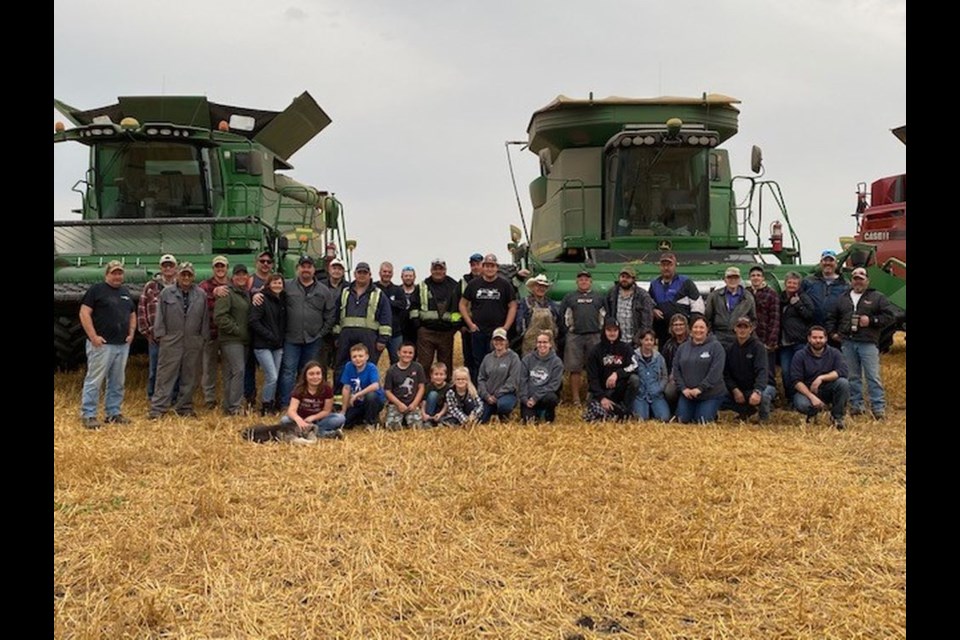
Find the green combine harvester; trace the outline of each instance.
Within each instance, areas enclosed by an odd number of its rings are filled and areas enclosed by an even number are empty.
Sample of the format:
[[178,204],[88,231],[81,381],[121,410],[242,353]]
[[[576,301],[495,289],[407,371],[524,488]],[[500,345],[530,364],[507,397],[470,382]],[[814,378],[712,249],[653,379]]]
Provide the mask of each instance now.
[[346,239],[343,206],[332,193],[299,182],[282,173],[293,168],[288,159],[329,124],[332,120],[306,91],[281,112],[218,104],[197,96],[120,97],[116,104],[82,111],[55,99],[54,106],[74,127],[55,123],[54,143],[73,141],[89,146],[89,167],[73,189],[81,195],[81,208],[73,210],[80,220],[54,220],[54,366],[69,370],[83,361],[85,336],[78,320],[79,304],[88,286],[103,280],[103,267],[113,259],[125,263],[125,283],[137,299],[143,286],[159,272],[158,257],[167,253],[195,264],[198,281],[211,276],[213,256],[224,254],[232,264],[245,263],[252,271],[257,254],[266,249],[273,251],[280,272],[293,275],[300,254],[318,257],[318,273],[336,256],[350,263],[356,243]]
[[[604,291],[613,285],[624,265],[635,269],[639,285],[646,287],[659,273],[659,257],[663,251],[676,253],[679,272],[695,281],[703,295],[723,284],[723,272],[730,266],[740,267],[745,280],[750,266],[764,264],[769,285],[779,291],[787,272],[813,273],[818,264],[801,265],[800,246],[777,181],[763,179],[762,152],[755,145],[751,153],[751,176],[734,176],[727,151],[720,146],[738,132],[739,99],[709,93],[697,98],[678,97],[594,99],[592,95],[587,100],[560,96],[531,116],[527,141],[505,143],[509,145],[522,145],[540,157],[540,175],[529,186],[533,211],[530,229],[512,226],[510,249],[515,269],[527,269],[534,275],[542,273],[555,283],[550,295],[558,300],[576,288],[576,273],[585,267],[592,272],[595,286]],[[875,265],[870,276],[875,287],[880,288],[891,279]],[[898,289],[896,303],[905,311],[905,292]],[[838,252],[838,263],[843,265],[850,251]],[[734,187],[745,195],[738,203]]]
[[[754,146],[752,158],[754,177],[733,176],[727,151],[718,146],[737,133],[739,112],[736,98],[708,93],[699,98],[666,97],[645,99],[612,97],[601,99],[573,99],[561,96],[532,115],[525,145],[540,158],[541,175],[529,185],[534,216],[525,242],[520,229],[511,228],[511,250],[517,267],[545,274],[556,283],[550,294],[559,298],[575,288],[576,272],[585,267],[592,270],[597,287],[610,287],[626,264],[636,270],[638,283],[645,285],[659,274],[659,255],[667,251],[677,254],[680,272],[696,281],[703,294],[722,284],[724,270],[729,266],[747,267],[760,262],[769,267],[770,284],[779,287],[786,272],[798,269],[801,251],[777,182],[761,179],[761,151]],[[766,219],[760,205],[765,198],[776,210],[777,219]],[[744,205],[738,205],[733,188],[739,182],[748,192]]]

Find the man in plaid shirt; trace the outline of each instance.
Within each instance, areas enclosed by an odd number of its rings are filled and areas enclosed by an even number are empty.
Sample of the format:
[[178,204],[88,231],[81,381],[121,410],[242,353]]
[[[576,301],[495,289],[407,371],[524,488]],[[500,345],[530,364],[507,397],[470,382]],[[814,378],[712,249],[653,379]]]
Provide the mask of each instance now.
[[148,344],[148,358],[149,365],[147,387],[147,394],[149,400],[154,395],[159,348],[159,344],[154,335],[154,327],[157,311],[157,304],[160,292],[166,286],[176,283],[177,278],[176,259],[172,254],[165,254],[160,259],[160,272],[149,282],[143,288],[137,309],[138,331],[144,336]]
[[767,354],[769,385],[775,386],[775,377],[780,328],[780,303],[778,293],[767,285],[764,268],[760,265],[755,265],[749,270],[750,287],[748,288],[753,294],[755,300],[757,320],[755,330],[755,336],[765,345]]

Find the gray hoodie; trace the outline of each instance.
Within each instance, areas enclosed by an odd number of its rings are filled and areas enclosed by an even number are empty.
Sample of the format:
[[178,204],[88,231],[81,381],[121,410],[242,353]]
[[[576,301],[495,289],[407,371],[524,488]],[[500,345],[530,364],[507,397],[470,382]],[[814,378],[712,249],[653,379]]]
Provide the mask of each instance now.
[[516,394],[520,388],[522,365],[519,356],[510,348],[499,358],[494,350],[485,356],[480,366],[478,374],[478,394],[482,400],[490,395],[498,398],[507,394]]
[[704,343],[698,345],[694,343],[692,339],[688,339],[678,347],[673,362],[672,374],[677,386],[680,391],[687,388],[699,388],[702,393],[702,398],[710,398],[726,394],[726,388],[723,375],[725,363],[725,349],[717,339],[712,334],[708,334]]
[[562,383],[564,369],[562,360],[556,354],[552,348],[544,358],[535,350],[523,357],[522,364],[519,398],[520,402],[525,402],[531,398],[538,401],[549,393],[558,394]]

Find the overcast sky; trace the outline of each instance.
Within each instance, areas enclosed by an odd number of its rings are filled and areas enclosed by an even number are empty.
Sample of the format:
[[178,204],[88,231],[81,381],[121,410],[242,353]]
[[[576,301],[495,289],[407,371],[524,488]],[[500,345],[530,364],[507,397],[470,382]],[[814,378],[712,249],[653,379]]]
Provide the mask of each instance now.
[[[779,181],[807,263],[815,260],[821,249],[838,247],[837,237],[854,233],[855,185],[906,170],[906,149],[889,131],[906,122],[906,20],[905,0],[732,0],[663,2],[599,0],[589,3],[562,0],[486,1],[284,0],[277,1],[201,0],[193,3],[146,0],[54,1],[54,97],[81,109],[113,104],[119,95],[205,95],[214,102],[280,111],[307,89],[334,122],[291,158],[295,179],[336,193],[346,207],[348,234],[359,242],[355,260],[414,265],[423,276],[432,257],[444,257],[454,278],[466,270],[469,253],[493,251],[507,260],[508,225],[520,223],[504,149],[505,140],[524,140],[531,113],[561,94],[573,97],[699,95],[709,91],[741,99],[740,133],[727,143],[735,173],[748,173],[750,146],[761,145],[768,178]],[[80,199],[69,188],[83,176],[87,148],[75,144],[54,146],[54,218],[68,218]],[[531,214],[526,185],[539,173],[537,157],[514,146],[513,159],[525,215]]]

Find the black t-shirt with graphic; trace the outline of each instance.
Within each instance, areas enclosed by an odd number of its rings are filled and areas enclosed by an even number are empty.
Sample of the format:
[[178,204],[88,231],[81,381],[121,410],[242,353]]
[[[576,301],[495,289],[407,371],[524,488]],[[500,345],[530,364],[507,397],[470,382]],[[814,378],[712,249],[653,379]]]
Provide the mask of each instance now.
[[414,361],[405,369],[400,368],[399,363],[390,367],[384,377],[384,389],[391,392],[403,403],[407,405],[412,403],[418,391],[418,385],[425,384],[426,376],[423,368],[418,362]]
[[509,303],[515,299],[515,293],[511,284],[505,279],[499,276],[491,283],[481,277],[477,277],[471,280],[462,296],[470,302],[470,313],[473,320],[479,327],[481,331],[492,332],[495,328],[504,326],[507,316]]
[[136,313],[136,307],[126,287],[122,285],[116,288],[111,286],[105,282],[100,282],[90,287],[86,292],[80,304],[90,307],[92,311],[92,319],[96,334],[104,338],[107,344],[120,345],[125,343],[130,330],[130,313]]

